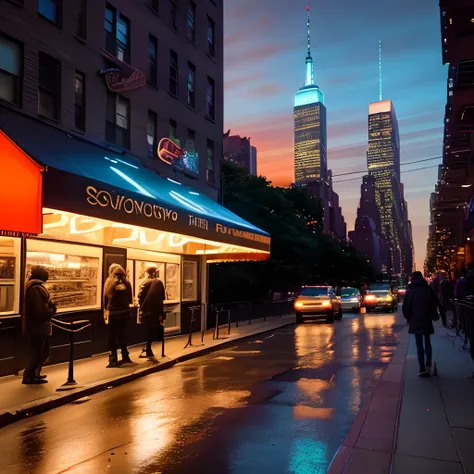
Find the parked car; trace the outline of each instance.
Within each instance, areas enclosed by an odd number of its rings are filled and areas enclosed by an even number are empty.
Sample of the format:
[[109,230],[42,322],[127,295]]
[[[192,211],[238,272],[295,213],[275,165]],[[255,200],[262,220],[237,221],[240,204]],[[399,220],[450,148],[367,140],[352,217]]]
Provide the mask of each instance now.
[[324,318],[328,323],[332,323],[336,320],[342,319],[342,306],[340,297],[336,296],[336,291],[330,286],[303,286],[300,294],[296,299],[294,305],[297,323],[301,323],[306,319],[320,319]]
[[394,312],[397,310],[398,306],[397,296],[394,293],[392,287],[388,284],[375,284],[370,286],[364,298],[363,304],[366,308],[367,312],[371,310],[383,310],[386,312]]
[[341,291],[341,297],[342,307],[343,311],[351,311],[357,313],[359,312],[362,304],[362,299],[360,291],[356,288],[350,287],[344,287]]

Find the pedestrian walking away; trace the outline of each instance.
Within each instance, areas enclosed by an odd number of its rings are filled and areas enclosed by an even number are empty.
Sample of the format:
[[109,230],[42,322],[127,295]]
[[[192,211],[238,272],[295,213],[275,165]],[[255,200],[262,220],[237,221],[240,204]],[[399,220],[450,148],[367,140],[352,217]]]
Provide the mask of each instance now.
[[444,328],[446,325],[446,314],[436,294],[423,277],[420,271],[414,272],[402,306],[403,314],[409,325],[409,333],[415,335],[420,377],[430,377],[433,358],[431,342],[431,336],[434,332],[433,321],[439,320],[438,309],[441,316]]
[[[108,368],[117,367],[125,363],[132,363],[127,347],[126,332],[127,326],[131,318],[131,309],[133,305],[133,298],[131,285],[122,266],[118,264],[112,264],[109,269],[109,275],[104,286],[104,319],[109,328],[109,348],[110,352]],[[118,360],[118,347],[120,347],[122,357],[121,361]]]
[[152,343],[161,339],[164,335],[164,329],[163,325],[164,317],[164,301],[166,298],[164,284],[159,278],[157,267],[151,267],[147,269],[148,278],[141,286],[138,298],[139,302],[141,322],[145,328],[147,345],[140,357],[153,357]]
[[49,358],[50,350],[50,337],[52,333],[52,327],[51,320],[56,312],[56,306],[52,300],[48,291],[45,285],[49,277],[48,271],[42,266],[33,266],[25,290],[25,313],[26,329],[25,333],[28,343],[28,359],[26,367],[23,374],[22,384],[42,384],[47,383],[46,376],[41,375],[42,368]]

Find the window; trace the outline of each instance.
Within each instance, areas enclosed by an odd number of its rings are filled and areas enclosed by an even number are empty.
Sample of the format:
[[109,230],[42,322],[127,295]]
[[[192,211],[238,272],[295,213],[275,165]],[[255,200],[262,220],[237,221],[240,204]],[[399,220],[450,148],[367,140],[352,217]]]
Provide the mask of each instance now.
[[209,77],[207,78],[206,101],[206,113],[207,117],[213,120],[215,119],[215,83],[213,79]]
[[100,308],[101,304],[102,270],[102,249],[97,247],[67,244],[38,240],[28,239],[27,244],[26,269],[28,277],[33,265],[43,265],[47,267],[49,276],[46,286],[57,306],[58,312]]
[[198,298],[198,261],[183,261],[183,282],[182,286],[183,290],[183,301],[196,301]]
[[192,63],[188,62],[188,71],[187,90],[188,88],[187,95],[187,103],[190,107],[194,108],[195,106],[195,80],[196,68]]
[[207,30],[208,54],[213,57],[215,56],[215,23],[208,15],[207,19],[208,23]]
[[129,100],[119,95],[108,92],[107,97],[106,137],[106,140],[119,146],[125,148],[130,148],[130,104]]
[[467,59],[459,61],[458,66],[458,71],[457,86],[470,86],[474,85],[474,59]]
[[149,35],[149,74],[148,81],[154,85],[157,85],[157,55],[158,45],[157,38],[152,35]]
[[173,96],[178,96],[178,56],[176,52],[170,49],[170,61],[169,84],[169,91]]
[[173,140],[177,140],[177,122],[171,119],[170,118],[169,125],[169,138]]
[[0,35],[0,99],[10,102],[17,105],[21,105],[22,76],[23,62],[23,48],[22,44],[8,38]]
[[38,114],[54,120],[59,120],[61,80],[60,78],[61,72],[60,62],[56,59],[49,56],[42,52],[39,52],[39,69],[38,92]]
[[177,29],[177,21],[176,23],[177,17],[177,4],[176,0],[170,0],[170,16],[169,21],[172,26],[176,29]]
[[196,134],[194,130],[188,129],[187,132],[187,138],[185,147],[187,151],[191,152],[195,152],[195,148]]
[[214,160],[214,143],[213,141],[208,139],[207,142],[207,167],[206,172],[207,182],[212,185],[216,184],[215,183]]
[[62,0],[38,0],[38,11],[39,15],[45,18],[55,24],[60,25],[61,19],[61,14]]
[[159,11],[159,0],[151,0],[151,6],[152,10],[158,13]]
[[87,21],[86,14],[86,6],[87,0],[77,0],[76,17],[76,35],[81,38],[86,39],[86,25]]
[[20,265],[21,243],[20,238],[0,237],[0,315],[18,314],[19,310],[20,274]]
[[82,131],[85,131],[85,107],[86,103],[85,98],[85,75],[77,70],[75,73],[75,128]]
[[148,153],[149,156],[156,156],[157,152],[157,114],[154,112],[149,110],[148,112],[147,131]]
[[192,0],[188,8],[187,17],[187,38],[193,42],[195,42],[195,25],[196,9],[196,5]]
[[104,27],[106,31],[106,50],[115,56],[120,60],[125,62],[130,63],[130,36],[129,38],[130,23],[128,19],[118,11],[108,4],[107,5],[105,12]]

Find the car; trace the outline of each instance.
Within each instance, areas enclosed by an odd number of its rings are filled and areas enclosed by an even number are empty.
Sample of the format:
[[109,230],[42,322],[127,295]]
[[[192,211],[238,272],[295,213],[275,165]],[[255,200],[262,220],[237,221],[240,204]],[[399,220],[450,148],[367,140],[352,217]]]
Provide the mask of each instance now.
[[341,289],[341,299],[342,307],[343,311],[351,311],[355,313],[359,313],[362,303],[362,299],[360,291],[356,288],[350,287],[345,287]]
[[397,310],[398,306],[397,296],[395,295],[391,286],[384,284],[377,284],[370,286],[364,298],[363,304],[367,311],[374,310],[383,310],[386,312],[394,312]]
[[299,295],[295,300],[294,305],[297,323],[301,323],[306,319],[326,319],[326,322],[331,323],[342,318],[342,308],[341,299],[337,297],[334,289],[330,286],[303,286]]

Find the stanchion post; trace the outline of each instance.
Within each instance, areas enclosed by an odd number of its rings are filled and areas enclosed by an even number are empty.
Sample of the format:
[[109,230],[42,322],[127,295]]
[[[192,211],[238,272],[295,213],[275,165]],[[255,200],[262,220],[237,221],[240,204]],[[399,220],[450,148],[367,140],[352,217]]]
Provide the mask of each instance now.
[[215,335],[214,339],[217,340],[219,339],[219,317],[221,310],[217,309],[216,310],[216,321],[215,326],[216,324],[215,331],[214,335]]
[[228,313],[228,336],[230,336],[231,328],[231,311],[229,308]]
[[78,383],[74,380],[74,332],[70,330],[70,348],[68,374],[67,384],[68,384],[74,385]]
[[165,336],[164,331],[163,329],[162,340],[162,350],[161,357],[165,357]]

